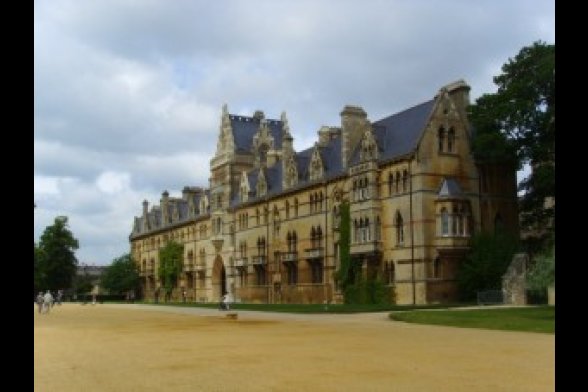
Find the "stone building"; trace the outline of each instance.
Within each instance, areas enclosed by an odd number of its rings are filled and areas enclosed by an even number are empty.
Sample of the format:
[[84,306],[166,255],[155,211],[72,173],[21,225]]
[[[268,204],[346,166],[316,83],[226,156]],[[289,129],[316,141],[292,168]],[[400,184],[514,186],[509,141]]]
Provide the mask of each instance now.
[[236,301],[259,303],[307,303],[340,302],[342,298],[333,275],[340,265],[340,205],[349,202],[351,221],[350,255],[353,263],[359,263],[363,274],[378,275],[392,288],[398,304],[444,302],[456,300],[455,276],[473,233],[480,230],[506,229],[518,233],[515,165],[477,163],[471,152],[472,132],[467,120],[466,108],[469,103],[469,86],[461,80],[441,88],[432,99],[377,121],[371,121],[362,107],[344,106],[339,126],[322,126],[313,147],[296,152],[285,112],[277,120],[268,118],[259,110],[250,117],[230,114],[227,107],[223,105],[216,152],[210,163],[210,187],[184,187],[182,197],[174,198],[164,191],[158,206],[144,201],[142,215],[135,218],[130,238],[132,258],[140,267],[145,295],[149,300],[160,283],[157,277],[158,251],[167,241],[174,240],[184,245],[184,269],[174,294],[175,299],[184,288],[190,301],[216,301],[227,291]]

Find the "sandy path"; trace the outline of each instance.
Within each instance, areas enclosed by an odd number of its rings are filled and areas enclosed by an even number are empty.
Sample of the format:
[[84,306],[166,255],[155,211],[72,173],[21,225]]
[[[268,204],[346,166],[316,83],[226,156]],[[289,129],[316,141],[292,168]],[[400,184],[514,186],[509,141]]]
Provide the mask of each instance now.
[[35,391],[272,391],[554,391],[555,335],[415,325],[389,321],[386,313],[350,315],[308,315],[239,311],[238,321],[225,319],[225,313],[210,309],[161,307],[142,305],[93,305],[66,304],[55,307],[49,315],[34,314],[34,363]]

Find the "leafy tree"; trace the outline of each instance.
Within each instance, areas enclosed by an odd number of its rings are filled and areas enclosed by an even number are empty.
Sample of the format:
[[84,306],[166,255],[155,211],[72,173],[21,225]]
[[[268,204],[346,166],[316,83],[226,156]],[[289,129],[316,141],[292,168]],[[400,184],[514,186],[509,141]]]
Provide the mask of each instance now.
[[555,284],[555,247],[553,244],[548,251],[536,257],[534,265],[529,270],[527,277],[527,287],[532,290],[538,291],[542,291]]
[[555,45],[547,44],[543,42],[536,42],[529,46],[522,48],[518,54],[502,66],[502,73],[493,79],[498,88],[496,93],[482,95],[469,109],[469,117],[475,130],[473,148],[477,158],[482,161],[490,161],[516,158],[520,168],[527,163],[532,166],[532,173],[519,184],[519,190],[525,190],[521,205],[524,226],[545,227],[548,222],[553,222],[554,207],[545,207],[546,198],[555,196]]
[[78,262],[74,253],[79,247],[78,240],[74,238],[73,234],[68,228],[68,218],[64,216],[60,216],[55,218],[53,225],[47,227],[41,236],[38,248],[35,253],[36,265],[37,281],[48,289],[54,290],[71,287],[73,278],[75,277]]
[[84,274],[79,274],[74,277],[72,283],[73,289],[75,293],[79,295],[88,294],[91,292],[94,286],[94,282],[95,278],[86,272],[82,273]]
[[39,291],[42,291],[45,287],[44,276],[41,270],[41,260],[43,256],[41,248],[36,244],[34,244],[34,292],[35,296]]
[[506,232],[493,233],[483,232],[473,236],[471,248],[457,273],[457,281],[461,299],[466,301],[475,300],[478,291],[489,290],[499,290],[502,286],[502,277],[510,264],[514,255],[518,248],[518,242],[517,238]]
[[343,292],[349,284],[353,283],[353,275],[350,270],[352,268],[351,264],[350,249],[350,211],[348,203],[342,203],[340,207],[340,238],[339,242],[340,256],[340,268],[335,274],[335,279]]
[[137,266],[136,265],[131,258],[130,254],[127,253],[113,260],[110,266],[106,268],[101,278],[101,286],[113,294],[121,294],[130,291],[134,291],[138,289],[140,284],[140,278]]
[[171,297],[171,293],[176,284],[178,278],[182,270],[183,260],[183,245],[180,244],[174,241],[169,241],[159,252],[159,265],[158,274],[159,278],[163,283],[166,301]]

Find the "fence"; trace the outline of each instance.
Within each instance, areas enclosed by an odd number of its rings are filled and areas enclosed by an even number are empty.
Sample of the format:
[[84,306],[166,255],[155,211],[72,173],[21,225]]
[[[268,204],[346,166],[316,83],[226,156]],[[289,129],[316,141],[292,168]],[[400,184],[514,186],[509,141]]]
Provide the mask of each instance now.
[[499,304],[503,304],[504,302],[503,292],[500,290],[489,290],[477,292],[477,301],[478,305],[486,305]]

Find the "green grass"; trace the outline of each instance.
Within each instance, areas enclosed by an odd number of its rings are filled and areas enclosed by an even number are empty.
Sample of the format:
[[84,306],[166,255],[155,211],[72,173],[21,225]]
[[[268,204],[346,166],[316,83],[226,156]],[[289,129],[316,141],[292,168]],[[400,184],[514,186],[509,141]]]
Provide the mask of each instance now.
[[[453,307],[471,306],[473,304],[462,304],[424,305],[381,305],[355,304],[351,305],[340,304],[336,305],[332,304],[326,306],[322,304],[258,304],[234,303],[230,305],[232,310],[249,310],[275,312],[296,313],[337,313],[335,314],[348,313],[379,312],[420,309],[435,309]],[[151,302],[137,302],[151,305],[166,306],[197,307],[218,309],[218,303],[183,303],[179,302],[161,303],[155,304]]]
[[555,334],[555,306],[538,306],[519,308],[459,310],[435,311],[419,311],[399,312],[391,313],[390,318],[394,320],[422,324],[428,324],[470,328],[477,328],[501,330],[535,332]]

